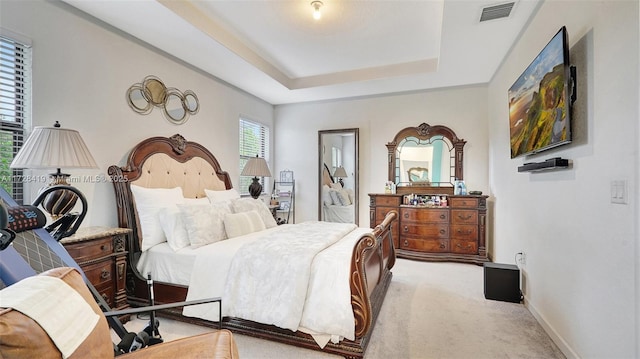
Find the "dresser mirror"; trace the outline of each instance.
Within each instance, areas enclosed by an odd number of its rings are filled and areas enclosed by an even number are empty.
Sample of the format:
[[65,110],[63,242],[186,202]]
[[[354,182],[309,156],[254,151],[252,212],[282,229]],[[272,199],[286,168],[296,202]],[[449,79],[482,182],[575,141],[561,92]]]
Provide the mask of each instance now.
[[466,142],[458,137],[450,128],[440,125],[433,126],[423,123],[416,127],[409,127],[399,131],[391,142],[387,143],[388,153],[388,180],[395,183],[397,193],[414,193],[453,194],[455,179],[463,180],[463,148]]
[[318,151],[319,155],[318,170],[319,177],[318,200],[318,219],[322,221],[358,224],[359,170],[358,156],[359,138],[359,128],[354,128],[346,129],[324,130],[318,131]]

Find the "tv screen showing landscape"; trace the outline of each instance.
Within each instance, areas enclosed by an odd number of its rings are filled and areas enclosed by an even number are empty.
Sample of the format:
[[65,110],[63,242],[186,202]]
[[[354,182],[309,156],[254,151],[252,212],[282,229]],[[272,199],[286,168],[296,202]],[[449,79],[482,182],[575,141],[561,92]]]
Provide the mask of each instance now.
[[563,27],[544,48],[511,87],[508,92],[509,98],[509,115],[511,158],[534,153],[570,142],[571,138],[570,127],[569,86],[570,76],[566,29]]

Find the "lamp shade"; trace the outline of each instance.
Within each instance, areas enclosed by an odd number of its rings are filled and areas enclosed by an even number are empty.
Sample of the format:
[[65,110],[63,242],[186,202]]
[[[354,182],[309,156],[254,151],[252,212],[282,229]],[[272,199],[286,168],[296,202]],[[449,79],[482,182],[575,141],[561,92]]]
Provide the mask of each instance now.
[[341,166],[337,168],[334,173],[334,177],[343,178],[344,178],[348,177],[345,169],[343,169],[345,168]]
[[13,160],[10,166],[12,168],[48,169],[51,168],[99,168],[78,131],[59,127],[35,127],[32,133],[29,137]]
[[242,176],[267,177],[272,177],[266,161],[264,158],[260,158],[257,156],[249,159],[241,173]]

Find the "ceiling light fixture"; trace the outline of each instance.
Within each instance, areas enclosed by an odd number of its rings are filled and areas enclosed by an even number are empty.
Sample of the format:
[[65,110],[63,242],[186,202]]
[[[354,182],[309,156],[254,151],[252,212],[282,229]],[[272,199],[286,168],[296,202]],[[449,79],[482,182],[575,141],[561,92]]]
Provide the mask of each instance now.
[[321,18],[321,14],[320,9],[324,2],[317,0],[311,2],[311,6],[314,8],[313,17],[314,19],[318,20]]

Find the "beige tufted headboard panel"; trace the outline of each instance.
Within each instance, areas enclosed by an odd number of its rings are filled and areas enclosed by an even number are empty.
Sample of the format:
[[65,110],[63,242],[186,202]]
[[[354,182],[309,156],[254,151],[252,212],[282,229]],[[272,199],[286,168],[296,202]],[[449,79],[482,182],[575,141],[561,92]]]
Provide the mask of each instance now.
[[168,188],[181,187],[183,191],[183,196],[190,198],[204,198],[205,194],[204,189],[215,190],[226,190],[225,183],[217,175],[214,169],[209,162],[200,157],[195,157],[183,163],[176,161],[164,153],[158,153],[147,158],[142,166],[140,177],[131,183],[141,187],[154,188]]

